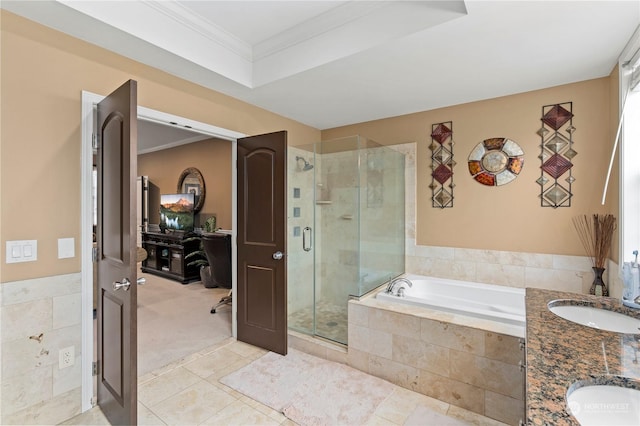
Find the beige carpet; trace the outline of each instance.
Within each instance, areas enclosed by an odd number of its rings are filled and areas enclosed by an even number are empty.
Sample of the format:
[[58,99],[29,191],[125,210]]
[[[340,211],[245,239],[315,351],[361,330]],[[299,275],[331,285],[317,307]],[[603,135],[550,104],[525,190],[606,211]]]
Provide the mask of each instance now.
[[392,384],[381,379],[371,376],[345,365],[321,359],[290,348],[287,356],[269,353],[237,371],[220,379],[222,383],[280,412],[300,426],[331,425],[358,425],[366,423],[380,403],[390,396],[394,388]]
[[228,289],[212,288],[205,288],[200,281],[185,285],[150,274],[138,272],[147,279],[146,284],[138,286],[138,375],[141,376],[201,350],[214,345],[231,336],[231,305],[220,307],[216,314],[210,314],[211,306],[228,294]]

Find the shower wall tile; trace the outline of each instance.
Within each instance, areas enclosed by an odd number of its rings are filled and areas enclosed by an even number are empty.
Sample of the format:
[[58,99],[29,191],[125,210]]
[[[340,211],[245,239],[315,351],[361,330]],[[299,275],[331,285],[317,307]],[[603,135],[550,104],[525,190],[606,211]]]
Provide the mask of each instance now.
[[[416,247],[415,238],[407,238],[405,241],[405,255],[406,257],[411,256],[415,257],[416,255]],[[405,260],[405,266],[406,264],[406,258]],[[404,270],[407,270],[406,266]]]

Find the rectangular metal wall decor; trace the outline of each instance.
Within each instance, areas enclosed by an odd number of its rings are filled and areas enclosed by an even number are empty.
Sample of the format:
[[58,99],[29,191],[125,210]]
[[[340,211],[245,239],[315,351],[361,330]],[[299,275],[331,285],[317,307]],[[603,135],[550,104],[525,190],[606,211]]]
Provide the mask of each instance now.
[[453,149],[453,130],[452,121],[432,125],[431,139],[432,139],[430,146],[432,163],[432,181],[429,187],[432,189],[432,207],[437,208],[449,208],[453,207],[453,190],[455,186],[453,180],[453,168],[455,165]]
[[573,134],[576,129],[573,124],[572,102],[542,106],[542,126],[537,132],[541,139],[541,153],[539,157],[541,161],[541,176],[536,182],[540,185],[541,191],[539,196],[541,200],[541,207],[571,207],[572,191],[572,184],[576,179],[572,176],[573,158],[578,154],[573,148]]

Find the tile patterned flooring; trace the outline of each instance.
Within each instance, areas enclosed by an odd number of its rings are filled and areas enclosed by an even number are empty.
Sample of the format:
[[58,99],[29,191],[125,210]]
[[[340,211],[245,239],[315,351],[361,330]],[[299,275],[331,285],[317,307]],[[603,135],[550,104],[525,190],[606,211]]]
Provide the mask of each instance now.
[[[229,338],[222,342],[139,378],[138,393],[138,425],[276,425],[291,426],[296,424],[280,413],[219,383],[219,379],[244,366],[265,354],[265,350]],[[383,426],[404,425],[413,411],[421,406],[451,418],[452,424],[463,424],[487,426],[504,426],[504,424],[394,385],[394,391],[382,402],[366,424]],[[109,425],[98,406],[63,423],[67,425]]]
[[[347,305],[339,305],[322,300],[317,303],[316,314],[316,335],[329,340],[344,344],[347,344],[348,332]],[[290,314],[288,318],[288,324],[290,328],[305,333],[312,333],[313,327],[313,310],[309,308],[299,310]]]

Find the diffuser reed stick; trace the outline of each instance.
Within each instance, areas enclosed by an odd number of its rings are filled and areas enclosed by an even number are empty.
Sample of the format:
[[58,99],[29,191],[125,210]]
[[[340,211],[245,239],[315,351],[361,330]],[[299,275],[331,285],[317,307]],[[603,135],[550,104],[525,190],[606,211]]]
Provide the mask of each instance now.
[[610,214],[594,214],[590,215],[580,215],[573,218],[573,223],[585,250],[592,261],[593,267],[600,268],[604,268],[611,245],[613,234],[617,227],[616,218]]

